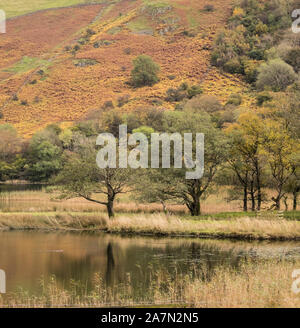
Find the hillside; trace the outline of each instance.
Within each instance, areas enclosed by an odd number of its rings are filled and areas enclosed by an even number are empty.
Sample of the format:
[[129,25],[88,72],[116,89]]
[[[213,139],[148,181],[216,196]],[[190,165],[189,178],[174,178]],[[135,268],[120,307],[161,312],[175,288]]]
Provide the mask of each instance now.
[[[116,106],[119,99],[124,98],[127,102],[119,109],[124,112],[146,108],[158,103],[161,108],[174,109],[174,104],[165,101],[166,91],[170,88],[177,88],[181,83],[200,84],[205,93],[217,95],[222,102],[226,101],[231,93],[243,90],[245,86],[237,76],[222,73],[210,65],[210,59],[212,44],[218,31],[223,28],[231,11],[231,0],[222,0],[214,3],[210,10],[211,0],[176,0],[172,1],[124,0],[116,0],[99,3],[43,10],[10,19],[7,24],[7,34],[0,35],[0,109],[3,115],[0,123],[11,123],[24,135],[31,135],[38,129],[50,123],[66,123],[81,119],[111,100]],[[148,54],[161,66],[160,81],[154,87],[133,88],[128,84],[133,59],[140,54]],[[40,3],[24,10],[25,13],[31,10],[48,8],[45,0]],[[75,5],[84,1],[64,1],[66,5]]]
[[28,1],[20,0],[16,0],[12,1],[8,0],[0,0],[0,8],[6,12],[7,18],[10,18],[35,12],[41,10],[52,8],[58,8],[74,6],[82,4],[93,3],[100,3],[104,1],[100,0],[95,0],[91,1],[87,0],[32,0]]

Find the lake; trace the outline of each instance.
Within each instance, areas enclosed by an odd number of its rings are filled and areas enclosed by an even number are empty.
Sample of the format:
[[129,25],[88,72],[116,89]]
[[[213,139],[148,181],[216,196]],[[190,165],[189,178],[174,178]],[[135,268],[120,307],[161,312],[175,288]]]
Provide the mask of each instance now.
[[152,273],[159,269],[168,270],[171,274],[175,272],[193,274],[193,270],[203,271],[203,279],[208,279],[215,269],[220,266],[238,266],[240,262],[247,258],[252,258],[258,261],[264,258],[293,258],[300,257],[300,242],[248,242],[179,238],[132,237],[100,233],[43,232],[31,231],[1,231],[0,236],[0,269],[5,270],[7,278],[7,292],[12,292],[21,287],[32,293],[38,293],[42,276],[46,281],[54,274],[58,282],[63,288],[68,288],[71,280],[79,281],[89,289],[92,285],[92,281],[96,273],[100,274],[106,286],[110,287],[131,279],[133,287],[142,292],[148,288]]

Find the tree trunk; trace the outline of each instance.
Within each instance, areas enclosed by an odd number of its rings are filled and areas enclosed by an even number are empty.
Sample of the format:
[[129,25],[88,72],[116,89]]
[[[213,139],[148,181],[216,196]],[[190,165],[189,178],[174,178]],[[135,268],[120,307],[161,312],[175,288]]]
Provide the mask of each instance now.
[[280,197],[277,197],[275,200],[275,208],[276,210],[280,210],[281,206],[280,201]]
[[255,197],[253,192],[251,192],[251,211],[254,212],[255,210]]
[[288,211],[288,203],[287,200],[288,202],[288,197],[287,196],[283,196],[283,200],[285,207],[285,211]]
[[164,201],[161,201],[161,202],[163,209],[164,214],[167,215],[168,213],[168,211],[166,205]]
[[113,218],[114,217],[113,202],[112,200],[109,200],[106,206],[107,206],[107,210],[109,218]]
[[255,193],[253,184],[253,180],[251,183],[250,193],[251,199],[251,211],[254,212],[255,210]]
[[259,167],[257,163],[256,166],[256,175],[257,191],[257,211],[260,211],[261,209],[262,198],[261,185],[260,176]]
[[188,207],[192,216],[199,216],[201,213],[200,201],[199,198],[195,197],[192,203],[189,204]]
[[247,186],[244,186],[244,190],[243,205],[243,211],[246,212],[248,211],[248,198],[247,200],[248,194],[248,190]]
[[281,200],[285,195],[285,193],[282,193],[282,187],[279,188],[281,189],[279,189],[277,197],[274,199],[275,203],[275,208],[276,210],[280,210],[281,206]]
[[297,207],[297,199],[298,193],[299,192],[295,191],[293,193],[293,210],[296,211]]
[[261,189],[262,188],[258,187],[257,192],[257,210],[260,211],[261,209],[262,198]]

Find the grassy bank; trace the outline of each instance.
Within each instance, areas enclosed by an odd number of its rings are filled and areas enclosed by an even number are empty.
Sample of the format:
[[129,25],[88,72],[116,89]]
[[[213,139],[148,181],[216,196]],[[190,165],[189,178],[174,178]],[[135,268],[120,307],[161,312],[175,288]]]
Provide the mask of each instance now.
[[252,262],[244,263],[237,269],[226,267],[221,267],[217,269],[209,281],[203,280],[203,272],[195,272],[194,278],[190,275],[175,274],[175,278],[165,271],[153,272],[151,281],[147,292],[138,297],[135,296],[130,279],[126,282],[109,289],[105,287],[100,276],[95,275],[92,291],[87,292],[84,286],[74,282],[70,290],[62,289],[54,276],[48,284],[41,282],[41,289],[39,294],[34,296],[23,290],[0,297],[0,307],[67,307],[74,306],[78,307],[129,306],[151,305],[205,307],[295,307],[300,308],[300,296],[291,291],[293,280],[291,276],[293,271],[300,267],[300,261],[294,262],[269,260],[264,262]]
[[52,212],[30,213],[19,213],[0,213],[0,229],[17,229],[21,230],[26,229],[61,230],[100,230],[112,233],[140,234],[170,236],[186,236],[220,238],[229,238],[253,240],[300,240],[300,222],[295,220],[289,220],[276,217],[238,217],[230,219],[213,219],[209,218],[201,219],[193,219],[189,217],[168,216],[159,213],[155,214],[118,215],[114,220],[108,220],[106,215],[102,212],[96,213],[82,213],[74,212],[66,213]]

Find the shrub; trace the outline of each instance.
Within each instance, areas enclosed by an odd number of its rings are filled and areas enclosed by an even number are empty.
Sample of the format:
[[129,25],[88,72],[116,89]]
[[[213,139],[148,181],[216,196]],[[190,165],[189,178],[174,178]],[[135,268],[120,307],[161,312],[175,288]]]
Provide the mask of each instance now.
[[87,137],[89,137],[97,135],[98,125],[97,127],[95,121],[89,120],[88,121],[84,121],[76,123],[71,129],[72,131],[77,132]]
[[202,88],[198,85],[194,85],[190,87],[189,87],[187,91],[188,97],[190,99],[194,97],[203,93],[203,92]]
[[35,96],[34,101],[34,103],[39,103],[41,99],[40,98],[39,96]]
[[262,22],[260,20],[259,22],[255,27],[255,32],[259,35],[264,34],[268,32],[268,26]]
[[196,35],[194,33],[188,30],[185,30],[182,32],[184,36],[190,37],[194,37]]
[[223,127],[225,124],[230,123],[234,123],[236,119],[235,108],[235,106],[231,105],[227,105],[226,108],[226,110],[221,114],[219,119],[218,124],[219,127]]
[[137,113],[132,112],[127,114],[123,117],[125,124],[126,122],[128,133],[132,133],[133,130],[141,126],[141,120]]
[[100,129],[106,132],[112,133],[115,137],[118,137],[119,135],[119,127],[122,123],[123,124],[122,114],[116,110],[111,110],[104,113],[103,114],[99,123]]
[[222,106],[218,99],[214,96],[208,95],[204,95],[200,96],[197,96],[193,98],[187,102],[184,108],[184,110],[195,112],[200,111],[204,111],[209,113],[213,113],[221,110]]
[[80,46],[79,45],[75,45],[73,49],[75,52],[79,50],[80,48]]
[[233,74],[237,73],[241,74],[243,71],[242,65],[240,61],[237,57],[231,59],[224,64],[224,70],[229,73]]
[[186,103],[187,102],[183,101],[181,102],[176,104],[175,106],[175,110],[178,111],[183,111],[184,109],[184,107]]
[[208,12],[213,12],[215,9],[213,5],[209,4],[208,4],[203,7],[203,11]]
[[176,78],[176,76],[174,75],[169,75],[166,77],[170,80],[175,80]]
[[265,56],[265,51],[262,49],[254,48],[256,49],[252,49],[249,53],[249,57],[252,59],[261,60],[263,60]]
[[226,103],[226,105],[230,105],[229,104],[236,106],[239,106],[242,102],[242,96],[240,94],[234,93],[230,95]]
[[130,95],[126,94],[127,95],[120,96],[118,99],[118,107],[121,107],[128,103],[130,99]]
[[166,93],[166,101],[171,102],[178,102],[182,100],[187,97],[187,93],[184,89],[183,91],[181,88],[174,89],[176,88],[169,88]]
[[188,90],[188,86],[189,87],[187,82],[183,82],[179,87],[179,89],[184,90]]
[[132,48],[125,48],[124,50],[124,54],[129,55],[130,55],[132,50],[130,49]]
[[156,131],[162,131],[164,130],[163,126],[164,118],[164,110],[160,108],[156,108],[155,107],[147,109],[144,121],[144,125],[151,126]]
[[257,104],[258,106],[262,106],[264,103],[272,100],[272,96],[267,92],[263,92],[259,93],[256,97]]
[[91,36],[96,34],[97,33],[93,30],[89,28],[88,28],[86,32],[86,35]]
[[258,76],[257,80],[256,85],[258,89],[262,90],[266,87],[270,87],[274,91],[281,91],[285,90],[287,86],[295,82],[297,77],[292,67],[280,59],[275,59],[261,65],[258,70]]
[[203,93],[203,92],[202,88],[198,85],[194,85],[190,87],[189,86],[186,82],[184,82],[177,88],[171,88],[167,90],[167,92],[166,101],[173,102],[177,102],[181,101],[186,98],[190,99],[194,97]]
[[287,54],[285,60],[288,64],[292,66],[296,72],[299,72],[300,70],[300,48],[293,48],[295,49],[291,49]]
[[244,60],[243,63],[243,67],[245,78],[248,83],[253,83],[256,81],[258,72],[258,62],[254,60]]
[[228,72],[233,73],[242,73],[242,67],[240,59],[243,56],[247,55],[251,48],[249,41],[245,38],[246,30],[241,24],[234,30],[225,30],[220,32],[217,37],[214,46],[212,54],[211,59],[212,64],[218,67],[221,67]]
[[148,86],[152,86],[153,85],[159,81],[158,74],[160,70],[160,69],[159,65],[154,62],[151,57],[150,57],[146,55],[140,55],[133,60],[133,63],[134,67],[131,73],[131,83],[136,87]]
[[114,107],[113,103],[110,99],[109,101],[105,101],[105,102],[102,107],[102,108],[106,110],[109,109],[113,109]]
[[151,99],[152,106],[153,105],[162,105],[163,103],[163,101],[162,100],[158,98],[153,98],[155,99]]
[[146,126],[141,126],[137,128],[132,130],[132,133],[142,133],[148,137],[150,139],[152,133],[156,132],[155,131],[152,127]]

